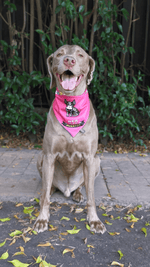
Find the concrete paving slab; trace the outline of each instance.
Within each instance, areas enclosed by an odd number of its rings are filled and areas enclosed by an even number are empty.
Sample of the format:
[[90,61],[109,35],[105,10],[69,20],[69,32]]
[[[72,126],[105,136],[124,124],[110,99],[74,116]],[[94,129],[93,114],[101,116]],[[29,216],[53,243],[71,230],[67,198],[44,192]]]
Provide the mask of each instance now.
[[[137,204],[141,202],[146,205],[150,205],[150,154],[146,157],[142,157],[135,153],[120,154],[110,153],[104,153],[99,155],[101,159],[101,172],[95,181],[95,199],[97,206],[102,202],[109,202],[109,204],[118,204],[122,205]],[[36,166],[37,158],[40,151],[32,149],[34,150],[21,149],[23,150],[0,148],[0,201],[6,200],[15,201],[29,201],[31,198],[38,197],[41,192],[42,186],[42,182]],[[51,201],[53,201],[73,203],[71,195],[69,198],[64,197],[61,192],[58,191],[52,196]],[[85,189],[83,186],[82,192],[85,198],[85,205],[86,199]],[[111,198],[107,195],[111,193]]]

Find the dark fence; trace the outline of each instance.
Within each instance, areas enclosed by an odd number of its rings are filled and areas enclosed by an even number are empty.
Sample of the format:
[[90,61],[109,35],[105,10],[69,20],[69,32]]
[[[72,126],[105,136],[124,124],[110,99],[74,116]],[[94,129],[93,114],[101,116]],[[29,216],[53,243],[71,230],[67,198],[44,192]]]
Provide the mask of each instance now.
[[[0,0],[0,40],[4,40],[10,44],[17,44],[19,54],[22,58],[22,69],[29,73],[33,70],[38,70],[42,71],[43,75],[47,75],[46,60],[47,55],[41,52],[43,48],[40,41],[40,35],[34,30],[41,29],[45,32],[49,31],[51,37],[52,47],[57,47],[60,45],[58,41],[60,38],[64,39],[69,36],[67,32],[66,35],[59,37],[59,32],[56,39],[54,40],[54,35],[57,30],[57,22],[63,29],[63,25],[68,25],[71,30],[70,36],[67,43],[71,43],[71,34],[76,33],[80,39],[83,34],[83,28],[85,27],[90,40],[90,33],[93,21],[94,9],[96,1],[86,0],[80,0],[72,1],[77,8],[81,5],[85,5],[85,11],[91,10],[91,13],[84,20],[83,24],[79,21],[74,20],[70,21],[65,18],[61,12],[57,16],[57,21],[55,12],[54,12],[59,4],[56,0],[30,0],[32,1],[24,0],[23,1],[17,0],[11,0],[10,3],[15,4],[18,9],[14,12],[9,12],[5,3],[9,1]],[[143,84],[138,87],[138,94],[141,95],[147,102],[147,86],[150,86],[149,75],[150,77],[150,53],[149,49],[150,45],[150,36],[149,32],[150,28],[150,0],[140,1],[142,0],[110,0],[120,8],[125,8],[129,13],[128,22],[120,15],[119,19],[123,28],[123,34],[125,38],[127,46],[133,47],[136,52],[132,54],[126,53],[125,58],[120,59],[125,61],[125,66],[130,72],[130,82],[132,82],[132,76],[140,70],[145,76],[143,80]],[[48,106],[49,92],[47,97],[41,98],[43,91],[40,91],[32,96],[36,97],[35,106]],[[2,55],[2,51],[0,51],[0,71],[5,67],[2,63],[3,60]],[[33,46],[31,50],[31,38],[33,41]],[[114,24],[114,28],[116,27],[116,32],[118,29]],[[13,25],[13,30],[9,28]]]

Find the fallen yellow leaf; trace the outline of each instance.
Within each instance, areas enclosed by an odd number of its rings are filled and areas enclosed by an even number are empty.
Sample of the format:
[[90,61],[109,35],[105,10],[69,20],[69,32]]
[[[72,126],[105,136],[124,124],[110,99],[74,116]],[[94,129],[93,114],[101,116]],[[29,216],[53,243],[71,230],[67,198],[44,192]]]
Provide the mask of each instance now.
[[28,243],[26,242],[30,241],[31,238],[25,237],[23,234],[22,237],[25,243]]
[[18,221],[19,219],[17,215],[16,215],[14,215],[14,219],[15,217]]
[[136,223],[131,223],[133,224],[129,227],[134,228],[134,224]]
[[46,247],[51,246],[51,243],[48,242],[44,244],[39,244],[36,246],[40,247],[38,246],[42,247]]
[[15,244],[16,240],[17,239],[13,239],[13,241],[8,245],[10,246],[14,244]]
[[69,218],[64,216],[59,220],[65,220],[69,221],[71,219]]
[[72,230],[68,230],[66,231],[70,234],[76,234],[82,229],[76,229],[78,230],[73,229]]
[[34,212],[34,216],[38,217],[40,212],[36,212],[35,214]]
[[21,246],[17,247],[19,248],[21,252],[24,252],[24,248]]
[[25,253],[20,251],[21,252],[17,252],[12,255],[15,256],[22,255],[27,256]]
[[64,248],[63,254],[70,252],[72,253],[72,258],[75,258],[74,251],[73,253],[74,247],[73,249],[67,248],[65,250]]
[[91,248],[95,248],[95,247],[91,245],[87,245],[87,247]]
[[116,232],[109,232],[109,234],[113,236],[118,235],[120,235],[120,233]]
[[17,205],[16,203],[16,207],[19,207],[24,205],[22,203],[18,203]]
[[111,225],[113,224],[108,221],[106,219],[105,222],[107,225]]
[[69,232],[64,232],[60,233],[60,235],[64,235],[64,236],[69,234],[67,233]]
[[110,264],[114,266],[115,265],[122,267],[124,267],[124,264],[119,263],[115,261],[114,261]]
[[55,231],[59,228],[57,226],[49,225],[50,227],[49,231]]
[[79,213],[83,212],[84,209],[80,208],[77,208],[75,211],[75,213]]
[[122,207],[117,204],[115,205],[117,209],[120,209]]
[[127,228],[124,229],[128,232],[131,232],[131,230]]

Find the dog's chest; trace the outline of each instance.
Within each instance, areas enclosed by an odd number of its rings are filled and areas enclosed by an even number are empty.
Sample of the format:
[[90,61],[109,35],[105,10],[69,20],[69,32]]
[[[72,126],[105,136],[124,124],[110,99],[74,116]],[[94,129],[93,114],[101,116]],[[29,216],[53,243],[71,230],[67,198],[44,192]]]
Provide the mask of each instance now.
[[72,191],[73,191],[80,186],[83,182],[83,172],[82,153],[78,151],[74,151],[74,145],[68,145],[63,153],[58,152],[57,155],[55,165],[54,177],[53,181],[53,185],[61,190],[64,194],[64,195],[68,197]]
[[58,144],[58,140],[57,143],[56,141],[54,146],[53,155],[54,153],[57,161],[58,161],[68,174],[74,171],[79,166],[83,159],[83,148],[81,151],[81,146],[80,141],[75,138],[70,137],[66,137],[62,136]]

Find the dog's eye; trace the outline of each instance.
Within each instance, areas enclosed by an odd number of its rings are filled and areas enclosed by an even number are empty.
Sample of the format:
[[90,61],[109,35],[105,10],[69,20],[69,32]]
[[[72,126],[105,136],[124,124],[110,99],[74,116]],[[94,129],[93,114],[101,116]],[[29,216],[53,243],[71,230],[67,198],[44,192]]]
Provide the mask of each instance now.
[[62,56],[62,53],[58,53],[57,56],[58,57]]
[[79,57],[83,57],[83,55],[81,54],[79,54]]

